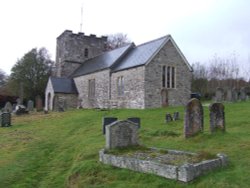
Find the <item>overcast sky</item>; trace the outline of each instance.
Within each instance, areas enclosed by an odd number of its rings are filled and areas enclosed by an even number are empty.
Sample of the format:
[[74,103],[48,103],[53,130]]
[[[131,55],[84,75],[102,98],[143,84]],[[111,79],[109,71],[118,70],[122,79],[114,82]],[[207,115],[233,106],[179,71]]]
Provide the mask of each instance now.
[[82,29],[85,34],[95,34],[98,36],[121,32],[128,35],[129,39],[137,44],[143,43],[161,37],[170,33],[190,63],[198,61],[206,63],[216,54],[222,57],[227,57],[233,53],[237,54],[238,59],[242,66],[246,67],[250,54],[250,0],[2,0],[0,4],[0,69],[9,74],[12,67],[25,53],[36,47],[44,47],[48,49],[53,60],[55,57],[56,37],[60,35],[66,29],[71,30],[76,33],[80,31],[81,15],[81,7],[83,4],[83,25]]

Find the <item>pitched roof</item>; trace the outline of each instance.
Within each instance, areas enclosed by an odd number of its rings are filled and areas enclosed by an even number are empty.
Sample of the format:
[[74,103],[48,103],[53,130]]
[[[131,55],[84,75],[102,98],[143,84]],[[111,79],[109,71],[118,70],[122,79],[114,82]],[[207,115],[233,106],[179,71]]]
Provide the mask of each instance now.
[[82,64],[71,76],[72,77],[76,77],[84,75],[98,71],[108,68],[109,68],[113,65],[120,59],[124,56],[129,49],[135,45],[132,43],[122,47],[118,48],[111,51],[106,52],[100,55],[93,58],[89,59]]
[[133,48],[127,56],[122,59],[120,63],[113,67],[112,71],[116,72],[117,71],[134,67],[146,64],[148,62],[152,59],[165,44],[168,40],[170,36],[171,35],[168,35],[157,39],[140,45]]
[[51,82],[55,93],[63,93],[72,94],[76,94],[78,93],[73,79],[68,78],[64,78],[50,77]]

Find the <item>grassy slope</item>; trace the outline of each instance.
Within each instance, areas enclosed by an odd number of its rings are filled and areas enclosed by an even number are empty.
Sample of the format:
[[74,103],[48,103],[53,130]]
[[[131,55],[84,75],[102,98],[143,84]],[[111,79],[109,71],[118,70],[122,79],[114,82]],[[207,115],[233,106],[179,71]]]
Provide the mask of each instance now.
[[185,140],[183,137],[183,120],[172,122],[167,125],[164,122],[164,113],[169,112],[180,111],[182,120],[184,111],[183,107],[163,109],[139,110],[113,110],[109,111],[83,110],[71,111],[63,113],[51,113],[47,115],[42,114],[38,115],[18,117],[14,119],[13,126],[9,128],[0,128],[0,187],[92,187],[187,187],[185,184],[153,175],[139,173],[123,169],[116,168],[106,165],[102,165],[98,160],[98,152],[105,144],[105,140],[102,134],[101,119],[104,115],[109,116],[115,116],[123,119],[133,116],[141,117],[142,121],[142,127],[140,130],[140,138],[142,143],[147,146],[153,146],[171,149],[177,149],[191,151],[207,151],[211,153],[227,153],[230,159],[230,165],[225,169],[216,171],[199,178],[187,186],[192,187],[248,187],[250,184],[250,180],[248,176],[250,165],[250,102],[226,104],[226,120],[227,130],[226,134],[218,133],[211,135],[209,131],[208,107],[204,107],[205,111],[205,129],[204,134]]

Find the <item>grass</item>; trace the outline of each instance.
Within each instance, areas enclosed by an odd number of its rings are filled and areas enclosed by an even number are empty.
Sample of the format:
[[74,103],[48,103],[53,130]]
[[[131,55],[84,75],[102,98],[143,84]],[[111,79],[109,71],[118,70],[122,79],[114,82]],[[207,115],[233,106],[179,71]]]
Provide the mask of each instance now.
[[[209,128],[208,107],[204,106],[205,120],[205,128],[204,133],[188,139],[184,139],[183,134],[183,123],[184,107],[174,107],[163,109],[135,110],[112,110],[108,111],[92,110],[75,110],[62,113],[54,113],[44,114],[40,113],[31,115],[26,115],[13,118],[13,127],[0,128],[0,188],[31,187],[85,187],[89,188],[94,187],[127,187],[151,187],[249,187],[250,181],[248,176],[250,165],[250,101],[246,102],[232,103],[225,104],[226,129],[225,133],[217,132],[210,135]],[[108,116],[117,117],[120,119],[136,116],[141,118],[140,140],[143,146],[182,150],[201,153],[203,155],[210,153],[226,153],[229,157],[230,163],[228,167],[224,169],[219,169],[195,180],[187,185],[173,180],[169,180],[164,178],[149,174],[145,174],[117,168],[101,164],[98,157],[98,151],[105,146],[105,139],[102,133],[102,127],[101,125],[103,116]],[[165,124],[164,119],[166,111],[172,114],[176,111],[180,112],[181,120]]]

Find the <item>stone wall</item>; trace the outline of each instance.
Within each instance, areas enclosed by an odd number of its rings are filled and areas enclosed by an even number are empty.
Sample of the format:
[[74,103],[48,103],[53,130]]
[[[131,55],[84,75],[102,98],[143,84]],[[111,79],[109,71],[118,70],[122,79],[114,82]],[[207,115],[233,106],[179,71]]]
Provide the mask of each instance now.
[[64,107],[63,105],[64,110],[71,108],[75,108],[77,107],[78,99],[77,94],[67,94],[59,93],[55,93],[53,100],[54,108],[52,109],[57,111],[59,106],[58,103],[61,98],[64,102]]
[[[139,108],[143,109],[145,107],[144,94],[144,83],[145,85],[144,78],[145,69],[144,65],[139,67],[133,68],[113,73],[112,72],[111,79],[111,99],[117,101],[117,104],[119,108],[134,108],[138,109]],[[120,96],[118,95],[117,86],[118,77],[121,77],[119,76],[123,76],[124,80],[124,94]]]
[[145,75],[145,108],[156,108],[162,106],[162,98],[161,93],[163,88],[162,85],[162,68],[165,64],[165,66],[173,66],[176,70],[175,74],[176,82],[176,87],[172,89],[166,89],[168,93],[168,105],[172,106],[181,105],[185,105],[190,98],[191,90],[191,82],[192,74],[188,67],[183,60],[171,41],[168,41],[167,43],[161,50],[147,66],[146,64]]
[[[105,50],[107,39],[107,37],[101,37],[99,38],[94,35],[87,36],[82,33],[75,34],[70,31],[66,30],[57,38],[56,59],[56,76],[61,77],[66,77],[73,71],[75,64],[65,64],[66,61],[77,62],[82,62],[86,60],[87,59],[91,58],[100,54]],[[85,56],[85,49],[88,49],[88,57]],[[68,73],[67,70],[71,70]]]
[[[81,106],[84,108],[103,108],[104,106],[104,102],[107,100],[109,100],[110,86],[110,71],[108,70],[104,70],[99,72],[98,72],[82,76],[74,78],[75,83],[79,94],[78,98],[80,102],[81,100]],[[95,97],[91,98],[89,98],[88,93],[88,83],[90,79],[95,79]]]

